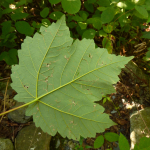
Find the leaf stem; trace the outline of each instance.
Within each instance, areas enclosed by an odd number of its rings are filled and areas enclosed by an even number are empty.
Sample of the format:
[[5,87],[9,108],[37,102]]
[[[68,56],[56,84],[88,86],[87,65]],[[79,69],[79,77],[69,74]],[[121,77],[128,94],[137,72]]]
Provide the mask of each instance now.
[[2,113],[0,113],[0,116],[4,115],[11,112],[21,108],[29,105],[39,100],[37,99],[36,99],[32,101],[24,104],[22,105],[9,110]]

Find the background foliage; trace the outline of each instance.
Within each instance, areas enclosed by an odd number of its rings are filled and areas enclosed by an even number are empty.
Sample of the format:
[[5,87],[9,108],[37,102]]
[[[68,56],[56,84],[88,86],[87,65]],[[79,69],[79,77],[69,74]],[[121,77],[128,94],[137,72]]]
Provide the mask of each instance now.
[[[141,32],[144,28],[143,23],[150,21],[150,0],[141,0],[137,1],[133,0],[125,0],[127,1],[119,0],[78,0],[74,1],[60,0],[37,0],[39,1],[31,0],[1,0],[0,5],[0,16],[1,20],[0,25],[2,29],[0,39],[1,43],[0,44],[2,50],[1,52],[12,50],[16,53],[16,49],[20,48],[20,44],[26,36],[33,36],[34,33],[39,30],[40,26],[48,27],[51,23],[57,21],[64,13],[67,18],[67,24],[70,29],[72,38],[76,38],[81,39],[85,38],[90,39],[94,39],[96,44],[100,47],[104,47],[108,49],[109,53],[119,53],[123,45],[128,44],[127,48],[133,48],[133,45],[139,43],[140,38],[145,38],[150,39],[150,34]],[[8,58],[10,54],[5,52],[0,58],[1,61],[3,59],[10,64],[7,60],[12,58]],[[13,60],[11,64],[15,64],[17,61],[16,55],[14,55]],[[128,50],[126,54],[131,55],[132,51]],[[149,51],[146,56],[149,58]]]

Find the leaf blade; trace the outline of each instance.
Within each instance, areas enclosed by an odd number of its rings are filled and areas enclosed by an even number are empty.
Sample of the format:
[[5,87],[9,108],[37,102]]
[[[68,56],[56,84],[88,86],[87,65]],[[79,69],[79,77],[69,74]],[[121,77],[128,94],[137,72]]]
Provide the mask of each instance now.
[[70,1],[66,0],[62,0],[62,3],[61,1],[63,9],[68,13],[73,14],[77,13],[80,9],[81,7],[81,1],[79,0]]
[[121,133],[120,132],[119,141],[119,146],[120,150],[130,150],[130,147],[128,142],[124,135]]
[[49,8],[47,7],[45,7],[40,13],[41,17],[46,18],[48,16],[49,12]]
[[144,6],[135,6],[135,8],[139,14],[143,16],[143,18],[148,18],[148,13]]
[[100,148],[104,143],[104,139],[103,135],[101,135],[97,137],[94,143],[94,148]]
[[115,9],[112,7],[108,7],[107,9],[102,12],[101,17],[101,21],[104,23],[102,24],[108,23],[112,21],[115,15]]
[[[118,81],[118,75],[121,69],[131,58],[127,58],[119,56],[109,55],[108,54],[106,49],[95,48],[95,44],[93,40],[89,40],[85,39],[81,41],[77,40],[72,44],[73,40],[70,36],[69,30],[65,22],[65,17],[63,16],[57,23],[53,23],[50,27],[46,28],[42,26],[40,29],[41,34],[36,33],[33,38],[27,37],[22,45],[22,50],[17,52],[20,58],[20,64],[12,67],[12,76],[13,82],[11,85],[18,93],[15,97],[16,100],[26,102],[35,102],[27,107],[26,115],[33,115],[33,119],[37,127],[41,127],[44,132],[54,135],[58,132],[64,137],[75,139],[80,139],[80,136],[87,137],[94,137],[97,132],[103,132],[107,128],[116,124],[111,120],[109,119],[109,115],[103,113],[105,108],[93,102],[100,99],[105,93],[109,94],[115,91],[112,84]],[[108,75],[111,70],[112,76]]]

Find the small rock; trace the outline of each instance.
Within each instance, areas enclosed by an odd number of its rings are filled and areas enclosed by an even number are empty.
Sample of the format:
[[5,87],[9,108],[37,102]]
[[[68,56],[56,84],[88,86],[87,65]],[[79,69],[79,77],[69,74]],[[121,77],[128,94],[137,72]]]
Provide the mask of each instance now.
[[16,140],[15,144],[16,150],[50,150],[50,146],[51,136],[49,134],[45,133],[41,130],[42,129],[38,127],[38,128],[33,124],[30,125],[25,127],[20,131],[19,132],[16,138]]
[[114,94],[112,97],[113,101],[116,97]]
[[111,114],[118,113],[116,112],[118,111],[115,110],[111,111]]
[[0,138],[0,150],[14,150],[13,144],[12,143],[10,139],[4,139]]
[[114,150],[120,150],[118,143],[119,142],[115,142],[116,145],[117,146],[112,149]]
[[123,108],[123,104],[121,102],[119,105],[120,108]]
[[[29,122],[32,118],[32,116],[25,116],[26,107],[23,107],[19,109],[11,112],[9,113],[8,114],[8,118],[13,121],[19,123],[25,123]],[[11,108],[14,108],[24,104],[23,102],[16,102],[16,104]]]
[[60,140],[58,138],[56,145],[56,150],[60,145]]

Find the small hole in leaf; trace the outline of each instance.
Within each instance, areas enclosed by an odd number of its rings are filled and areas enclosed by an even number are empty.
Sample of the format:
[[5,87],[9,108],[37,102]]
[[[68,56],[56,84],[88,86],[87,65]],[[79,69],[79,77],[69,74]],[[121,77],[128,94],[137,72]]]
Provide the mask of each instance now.
[[49,67],[51,65],[47,63],[46,66],[47,67]]
[[29,86],[24,85],[25,88],[29,88]]

